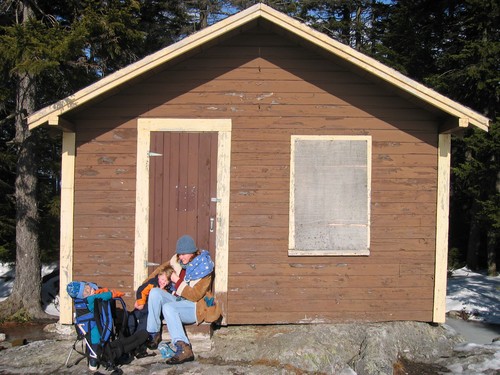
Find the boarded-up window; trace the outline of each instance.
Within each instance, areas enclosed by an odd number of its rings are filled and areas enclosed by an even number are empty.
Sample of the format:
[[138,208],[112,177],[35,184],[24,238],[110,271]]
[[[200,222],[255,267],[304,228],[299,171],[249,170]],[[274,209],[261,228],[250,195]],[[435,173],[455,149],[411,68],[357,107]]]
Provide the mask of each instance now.
[[371,167],[371,136],[292,136],[291,144],[290,226],[289,255],[368,255],[370,236],[370,189]]

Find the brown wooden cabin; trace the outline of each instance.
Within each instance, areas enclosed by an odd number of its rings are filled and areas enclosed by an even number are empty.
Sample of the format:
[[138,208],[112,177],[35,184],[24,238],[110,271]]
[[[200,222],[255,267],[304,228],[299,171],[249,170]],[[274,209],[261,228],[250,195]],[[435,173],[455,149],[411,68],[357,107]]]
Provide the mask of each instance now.
[[406,320],[444,322],[445,310],[451,133],[472,125],[487,130],[486,118],[354,50],[265,5],[257,4],[123,69],[28,117],[31,129],[43,125],[63,130],[60,273],[61,293],[61,323],[71,323],[71,303],[64,290],[70,280],[88,280],[126,292],[126,303],[133,304],[135,290],[155,266],[172,256],[178,236],[191,233],[201,248],[209,249],[216,263],[215,289],[224,312],[224,324],[263,324]]

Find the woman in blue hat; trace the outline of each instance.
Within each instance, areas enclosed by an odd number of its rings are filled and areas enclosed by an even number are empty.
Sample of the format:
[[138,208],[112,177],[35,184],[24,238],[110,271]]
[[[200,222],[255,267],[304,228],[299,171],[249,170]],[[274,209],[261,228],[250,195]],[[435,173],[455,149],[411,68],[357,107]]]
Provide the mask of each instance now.
[[175,293],[171,294],[164,290],[157,288],[151,290],[148,301],[148,309],[147,330],[150,335],[147,346],[151,349],[156,349],[161,339],[161,314],[163,314],[171,339],[176,349],[175,355],[167,360],[167,364],[179,364],[194,360],[194,355],[191,348],[190,342],[185,333],[183,324],[199,324],[204,321],[209,322],[216,321],[220,316],[220,309],[214,302],[210,290],[213,274],[214,264],[207,250],[198,250],[192,237],[185,235],[178,239],[176,246],[176,253],[169,262],[175,271],[170,278],[175,284]]

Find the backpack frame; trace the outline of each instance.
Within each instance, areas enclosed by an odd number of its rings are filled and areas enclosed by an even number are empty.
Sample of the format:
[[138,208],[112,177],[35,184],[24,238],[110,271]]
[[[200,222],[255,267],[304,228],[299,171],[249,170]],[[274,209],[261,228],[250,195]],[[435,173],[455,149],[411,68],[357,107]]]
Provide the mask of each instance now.
[[[115,368],[115,362],[117,358],[113,357],[114,352],[123,352],[123,345],[120,345],[118,338],[128,336],[127,328],[128,315],[125,303],[121,297],[117,297],[110,300],[104,300],[97,298],[94,301],[94,312],[89,311],[86,298],[74,298],[73,302],[75,310],[74,320],[73,324],[75,328],[77,336],[67,357],[66,364],[68,368],[79,363],[82,359],[87,358],[87,362],[92,357],[97,359],[98,363],[107,369],[111,368]],[[117,315],[117,302],[121,305],[123,312],[123,319],[120,326],[115,325]],[[91,332],[94,327],[97,327],[99,334],[99,343],[95,344],[91,343]],[[82,356],[73,365],[68,365],[73,350]],[[116,347],[117,345],[122,347],[117,350],[112,350],[111,346]],[[77,349],[79,341],[81,345],[81,350]],[[110,344],[116,340],[115,346]]]

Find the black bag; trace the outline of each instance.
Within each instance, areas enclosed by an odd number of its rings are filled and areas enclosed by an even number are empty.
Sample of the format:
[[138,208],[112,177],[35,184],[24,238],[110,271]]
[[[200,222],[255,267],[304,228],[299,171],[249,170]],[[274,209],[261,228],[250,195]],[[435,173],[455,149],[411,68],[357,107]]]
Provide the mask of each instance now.
[[139,358],[147,356],[147,352],[145,344],[148,338],[148,333],[144,330],[135,332],[132,336],[119,338],[105,345],[99,359],[100,363],[107,369],[113,368],[117,365],[128,363],[132,361],[134,357]]
[[147,330],[147,324],[148,308],[146,304],[143,309],[139,310],[135,309],[128,314],[128,330],[130,334],[134,334],[135,332],[143,330]]

